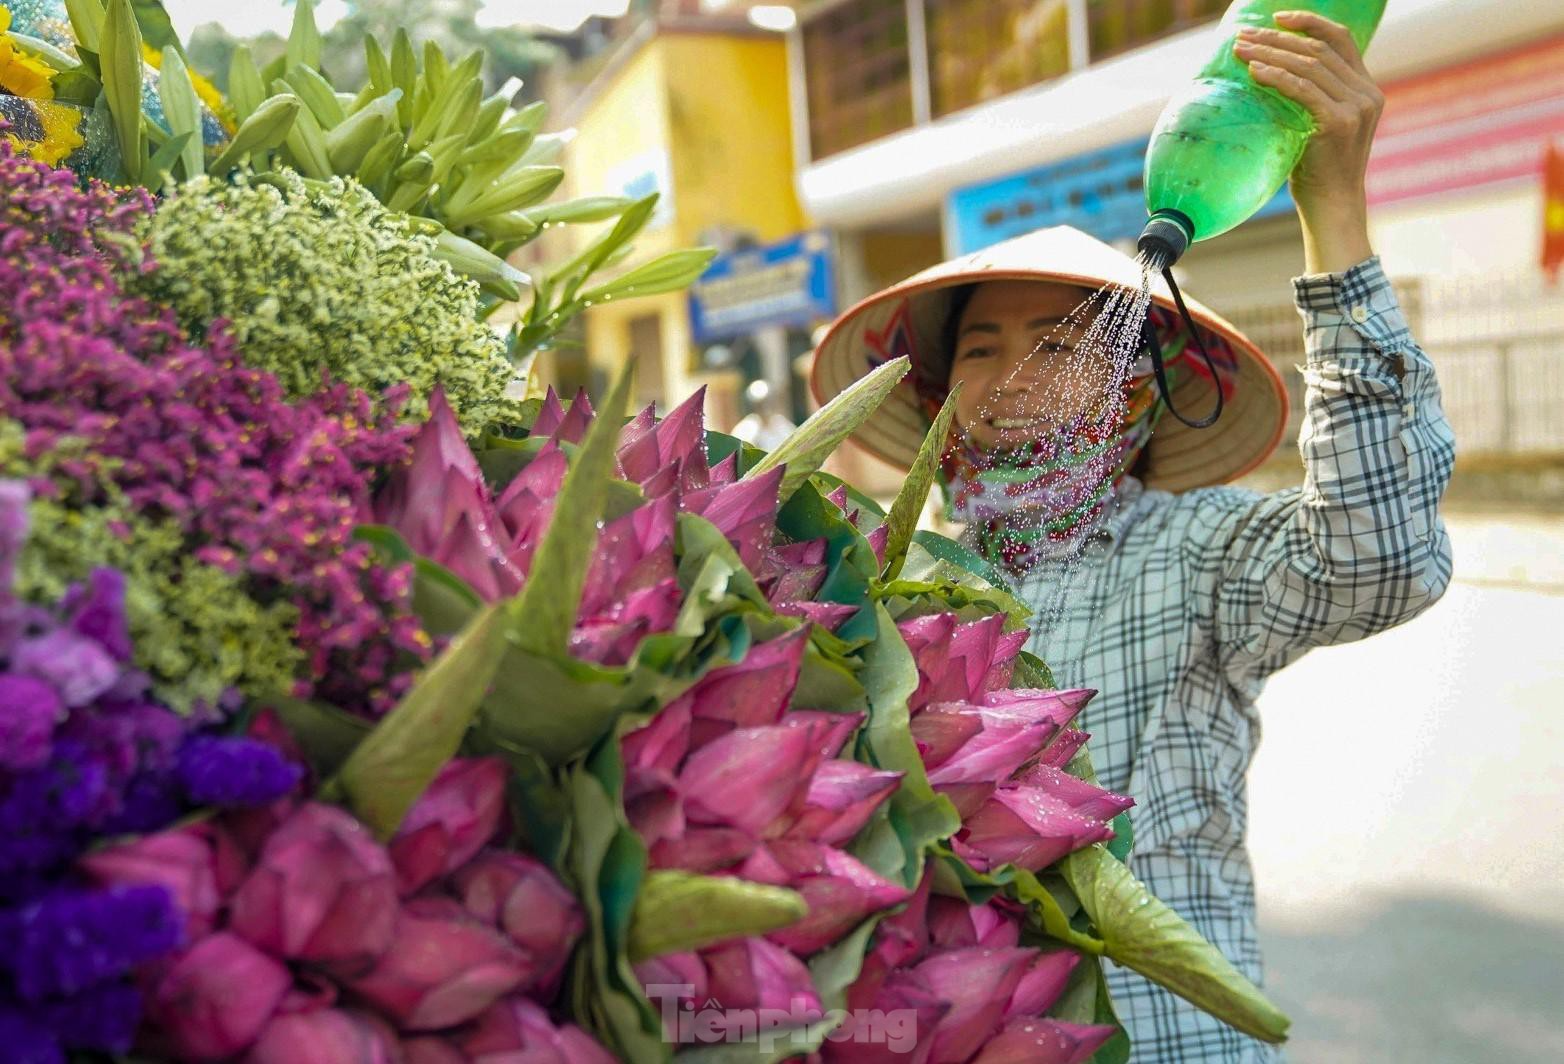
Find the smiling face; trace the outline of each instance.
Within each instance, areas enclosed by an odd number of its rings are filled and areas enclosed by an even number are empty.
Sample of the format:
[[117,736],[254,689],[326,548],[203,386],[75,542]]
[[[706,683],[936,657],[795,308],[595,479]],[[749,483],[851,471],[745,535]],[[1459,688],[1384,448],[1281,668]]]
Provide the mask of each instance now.
[[1027,281],[997,281],[978,284],[956,325],[949,385],[963,384],[956,411],[958,421],[980,447],[1017,446],[1084,413],[1099,410],[1115,382],[1111,361],[1101,353],[1076,350],[1092,318],[1090,313],[1080,314],[1081,321],[1066,326],[1064,320],[1091,295],[1086,289]]

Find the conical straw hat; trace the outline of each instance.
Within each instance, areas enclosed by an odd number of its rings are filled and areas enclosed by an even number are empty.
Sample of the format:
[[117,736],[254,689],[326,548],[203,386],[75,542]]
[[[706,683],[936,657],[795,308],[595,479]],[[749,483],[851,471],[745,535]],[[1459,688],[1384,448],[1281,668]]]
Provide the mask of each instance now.
[[[811,382],[816,399],[823,404],[887,359],[909,353],[915,365],[933,354],[941,340],[954,289],[972,283],[1003,280],[1032,280],[1095,289],[1112,284],[1138,291],[1142,281],[1141,268],[1132,258],[1072,227],[1060,226],[1038,231],[935,266],[860,302],[836,320],[816,350]],[[1220,419],[1208,429],[1191,429],[1169,415],[1161,419],[1146,450],[1146,486],[1174,492],[1231,481],[1255,469],[1278,447],[1287,421],[1288,397],[1274,366],[1244,334],[1198,301],[1185,297],[1186,304],[1198,327],[1225,338],[1237,357],[1238,375]],[[910,467],[929,425],[910,374],[853,436],[877,456],[903,468]],[[1214,385],[1197,374],[1184,374],[1174,389],[1173,402],[1182,414],[1196,420],[1212,410],[1215,400]],[[1174,311],[1172,293],[1160,275],[1151,288],[1155,303]]]

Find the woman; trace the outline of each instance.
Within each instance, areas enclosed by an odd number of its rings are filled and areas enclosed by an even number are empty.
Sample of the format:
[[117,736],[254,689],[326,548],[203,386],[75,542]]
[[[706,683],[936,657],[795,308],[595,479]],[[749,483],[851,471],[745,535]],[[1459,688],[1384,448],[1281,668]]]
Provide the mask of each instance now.
[[[1105,785],[1136,798],[1133,870],[1257,983],[1262,983],[1250,865],[1244,845],[1246,772],[1260,735],[1254,703],[1267,677],[1312,647],[1356,640],[1406,621],[1438,600],[1448,583],[1452,559],[1437,507],[1452,468],[1453,446],[1432,365],[1413,340],[1368,241],[1363,177],[1382,101],[1347,30],[1315,15],[1277,15],[1278,30],[1246,31],[1235,48],[1257,79],[1309,107],[1319,129],[1291,180],[1305,238],[1307,275],[1294,282],[1307,345],[1303,486],[1267,495],[1220,485],[1257,467],[1278,443],[1286,417],[1286,396],[1273,368],[1244,336],[1192,300],[1193,332],[1186,330],[1164,287],[1154,288],[1150,320],[1167,361],[1172,410],[1144,364],[1104,354],[1098,300],[1081,309],[1082,299],[1108,281],[1133,290],[1142,275],[1129,259],[1074,230],[1047,230],[932,269],[861,304],[837,322],[817,353],[815,387],[823,400],[889,357],[911,353],[918,373],[858,434],[871,450],[907,465],[946,390],[959,383],[955,431],[945,464],[947,502],[969,539],[1040,613],[1031,649],[1057,668],[1059,682],[1101,688],[1085,716],[1095,766]],[[1125,969],[1108,974],[1138,1062],[1277,1062],[1282,1053],[1237,1033]],[[1191,427],[1215,408],[1220,393],[1225,408],[1211,428]]]

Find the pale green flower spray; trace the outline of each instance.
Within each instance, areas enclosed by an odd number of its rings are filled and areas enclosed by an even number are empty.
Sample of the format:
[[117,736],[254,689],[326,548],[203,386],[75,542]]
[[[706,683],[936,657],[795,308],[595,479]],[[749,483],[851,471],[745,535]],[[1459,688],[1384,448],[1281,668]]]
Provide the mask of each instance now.
[[511,411],[503,392],[516,375],[501,339],[479,316],[479,289],[435,256],[433,240],[414,231],[406,215],[389,211],[354,181],[307,182],[292,171],[228,184],[198,177],[164,201],[141,233],[155,268],[127,281],[138,293],[172,307],[192,340],[199,343],[215,320],[224,320],[247,364],[275,374],[293,397],[318,391],[325,374],[376,395],[403,383],[411,390],[402,416],[422,421],[435,386],[442,386],[467,435],[476,435]]

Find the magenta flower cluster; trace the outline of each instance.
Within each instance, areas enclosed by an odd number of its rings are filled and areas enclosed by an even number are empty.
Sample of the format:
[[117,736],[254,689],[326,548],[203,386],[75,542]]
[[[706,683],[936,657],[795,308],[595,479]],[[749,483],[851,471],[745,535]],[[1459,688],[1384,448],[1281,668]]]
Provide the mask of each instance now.
[[351,533],[367,509],[372,471],[404,461],[410,430],[396,425],[392,411],[378,410],[364,393],[338,385],[291,404],[273,375],[245,368],[219,328],[204,349],[186,344],[169,313],[124,294],[118,280],[128,269],[145,269],[128,237],[136,217],[152,208],[144,193],[120,194],[100,185],[78,189],[71,176],[0,149],[0,183],[8,190],[0,214],[0,416],[23,426],[29,458],[49,454],[67,440],[77,441],[80,455],[58,465],[90,506],[111,482],[143,517],[176,522],[200,561],[246,577],[254,596],[291,599],[299,613],[297,641],[307,656],[307,682],[315,692],[347,708],[384,710],[409,680],[408,665],[427,656],[429,642],[412,613],[409,570],[380,567]]

